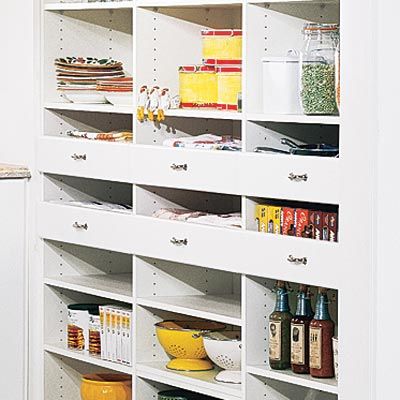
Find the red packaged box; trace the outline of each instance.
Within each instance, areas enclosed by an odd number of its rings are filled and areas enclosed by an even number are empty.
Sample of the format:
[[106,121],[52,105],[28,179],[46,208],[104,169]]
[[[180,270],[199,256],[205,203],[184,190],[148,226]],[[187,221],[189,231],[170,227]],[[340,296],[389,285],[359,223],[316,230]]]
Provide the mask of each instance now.
[[310,210],[304,209],[296,209],[295,214],[295,226],[296,236],[299,237],[312,238],[313,232],[313,230],[309,220],[310,212]]
[[329,241],[337,242],[338,226],[338,217],[337,213],[329,213],[328,220],[328,232]]
[[310,212],[310,223],[312,226],[313,231],[312,238],[318,240],[322,240],[323,215],[322,211],[316,211],[314,210]]
[[322,221],[322,240],[327,241],[329,241],[329,217],[330,213],[328,212],[323,212]]
[[281,216],[281,231],[282,235],[296,236],[295,235],[295,210],[292,208],[287,207],[283,207],[282,209]]

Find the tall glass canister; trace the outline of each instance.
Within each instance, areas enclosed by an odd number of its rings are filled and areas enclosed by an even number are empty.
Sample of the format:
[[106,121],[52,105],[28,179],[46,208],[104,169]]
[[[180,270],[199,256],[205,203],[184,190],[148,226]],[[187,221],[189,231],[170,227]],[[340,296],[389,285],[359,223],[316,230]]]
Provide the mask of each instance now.
[[338,110],[336,102],[335,80],[336,70],[336,59],[335,55],[339,42],[339,28],[337,24],[330,24],[308,23],[304,27],[305,44],[301,54],[301,91],[300,96],[304,114],[311,115],[333,115],[338,114]]

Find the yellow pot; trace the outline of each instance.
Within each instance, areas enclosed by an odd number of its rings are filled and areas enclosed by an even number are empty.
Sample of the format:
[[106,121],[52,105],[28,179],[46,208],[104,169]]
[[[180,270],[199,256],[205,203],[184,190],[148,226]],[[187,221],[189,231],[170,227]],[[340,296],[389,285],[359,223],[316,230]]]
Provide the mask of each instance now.
[[97,374],[91,374],[83,375],[81,385],[81,400],[132,400],[132,381],[131,376],[124,374],[99,373]]
[[202,66],[195,66],[181,66],[179,69],[179,94],[182,108],[196,108],[200,107],[211,108],[215,108],[217,100],[217,83],[215,69],[214,67]]
[[164,321],[159,323],[155,324],[156,328],[157,337],[161,345],[168,354],[175,358],[168,362],[167,367],[169,369],[184,371],[203,371],[213,369],[212,363],[206,359],[207,355],[204,346],[202,334],[210,332],[224,330],[226,326],[217,322],[205,321]]
[[202,51],[204,60],[223,60],[228,61],[237,60],[237,61],[242,59],[242,31],[239,29],[207,29],[202,31],[203,47]]

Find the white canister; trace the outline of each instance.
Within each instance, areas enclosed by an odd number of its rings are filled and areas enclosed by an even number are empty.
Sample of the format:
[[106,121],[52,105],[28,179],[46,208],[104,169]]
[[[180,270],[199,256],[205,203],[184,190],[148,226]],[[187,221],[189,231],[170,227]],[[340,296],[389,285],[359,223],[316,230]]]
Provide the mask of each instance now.
[[299,70],[299,55],[290,53],[286,56],[270,56],[262,58],[263,68],[263,112],[269,114],[302,114],[299,86],[300,85]]

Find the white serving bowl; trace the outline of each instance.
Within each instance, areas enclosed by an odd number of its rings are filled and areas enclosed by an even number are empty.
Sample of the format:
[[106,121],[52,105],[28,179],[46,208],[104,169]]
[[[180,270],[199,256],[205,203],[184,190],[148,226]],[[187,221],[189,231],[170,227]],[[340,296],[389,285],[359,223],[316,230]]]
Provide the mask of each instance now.
[[104,92],[104,95],[108,102],[114,105],[119,106],[132,106],[133,108],[133,93],[131,92],[124,92],[120,93],[112,92]]
[[207,334],[203,336],[204,344],[208,357],[219,367],[224,370],[216,375],[215,380],[219,382],[239,384],[241,383],[241,336],[240,331],[225,331],[221,332],[215,332]]

